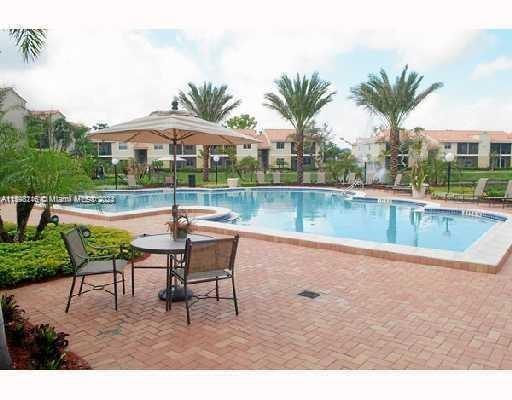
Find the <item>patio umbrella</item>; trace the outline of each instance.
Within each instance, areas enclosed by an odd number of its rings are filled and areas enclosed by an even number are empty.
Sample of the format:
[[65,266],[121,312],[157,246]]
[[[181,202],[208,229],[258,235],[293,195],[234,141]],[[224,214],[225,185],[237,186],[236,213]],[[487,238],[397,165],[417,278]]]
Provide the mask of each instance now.
[[173,101],[171,111],[155,111],[148,116],[136,119],[96,131],[88,136],[91,141],[98,142],[106,141],[113,142],[128,142],[162,144],[173,144],[173,218],[177,214],[176,194],[176,164],[177,160],[176,151],[177,144],[202,145],[240,145],[260,142],[258,140],[212,122],[204,120],[190,113],[178,110],[178,101]]

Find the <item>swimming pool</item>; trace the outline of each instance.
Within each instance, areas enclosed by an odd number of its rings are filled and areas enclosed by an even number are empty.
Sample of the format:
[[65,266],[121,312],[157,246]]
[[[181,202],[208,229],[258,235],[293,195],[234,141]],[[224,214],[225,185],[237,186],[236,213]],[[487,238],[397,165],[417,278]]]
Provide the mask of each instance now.
[[[409,201],[380,201],[374,198],[356,197],[348,198],[340,192],[326,190],[290,188],[282,189],[265,189],[253,188],[236,190],[180,190],[177,194],[177,202],[182,206],[208,206],[229,208],[240,217],[231,223],[242,226],[256,227],[278,232],[297,232],[321,235],[329,237],[354,239],[380,243],[396,244],[420,248],[448,250],[462,252],[469,248],[501,219],[482,215],[464,215],[460,212],[453,212],[425,208],[420,204]],[[167,190],[110,192],[104,193],[115,197],[115,204],[103,205],[102,211],[116,213],[120,212],[168,207],[172,201],[172,192]],[[94,205],[76,204],[76,208],[95,209]]]

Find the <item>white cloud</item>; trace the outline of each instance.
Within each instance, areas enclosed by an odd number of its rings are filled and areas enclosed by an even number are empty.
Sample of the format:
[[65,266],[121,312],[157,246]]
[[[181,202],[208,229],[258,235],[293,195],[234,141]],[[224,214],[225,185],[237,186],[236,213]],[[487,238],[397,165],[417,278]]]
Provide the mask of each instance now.
[[29,102],[28,106],[35,109],[59,108],[70,120],[92,124],[98,121],[106,121],[114,123],[144,115],[155,109],[166,108],[179,88],[182,88],[187,81],[200,78],[199,67],[173,47],[154,47],[141,32],[111,31],[50,31],[45,56],[29,68],[7,70],[3,72],[3,82],[14,86]]
[[478,64],[473,71],[472,76],[475,79],[490,77],[491,76],[498,72],[508,70],[512,70],[512,57],[501,56],[494,60],[490,62]]
[[485,36],[481,31],[447,31],[431,29],[427,31],[382,31],[370,32],[366,39],[366,45],[372,49],[389,50],[394,52],[398,55],[397,65],[408,64],[415,69],[426,69],[445,64],[455,60],[472,48],[477,41]]

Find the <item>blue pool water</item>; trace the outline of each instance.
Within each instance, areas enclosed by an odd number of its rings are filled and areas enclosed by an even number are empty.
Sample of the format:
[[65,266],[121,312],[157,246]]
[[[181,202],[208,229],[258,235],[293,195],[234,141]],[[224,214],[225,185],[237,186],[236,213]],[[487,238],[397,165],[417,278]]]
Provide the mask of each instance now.
[[[393,243],[417,247],[459,251],[463,251],[469,247],[497,222],[486,218],[477,218],[459,215],[418,212],[416,205],[403,203],[395,204],[387,204],[357,199],[351,200],[344,197],[339,193],[317,190],[253,189],[230,191],[178,191],[177,203],[181,205],[195,205],[225,207],[240,215],[235,224],[282,231],[301,232],[387,243]],[[107,193],[116,197],[115,204],[101,206],[103,211],[116,212],[150,208],[169,207],[172,201],[172,193],[167,191]],[[78,207],[95,209],[94,205],[74,205]]]

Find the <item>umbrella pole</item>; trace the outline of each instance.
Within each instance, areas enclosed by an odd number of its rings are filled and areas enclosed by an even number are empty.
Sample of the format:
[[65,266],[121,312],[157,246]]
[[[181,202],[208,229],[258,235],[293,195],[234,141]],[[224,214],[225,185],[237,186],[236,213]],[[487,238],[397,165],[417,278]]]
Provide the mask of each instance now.
[[177,140],[173,138],[172,144],[173,142],[173,157],[174,155],[173,164],[173,203],[172,207],[173,229],[173,235],[175,239],[177,235],[178,204],[177,206],[176,202],[176,181],[177,183],[176,176],[176,154]]

